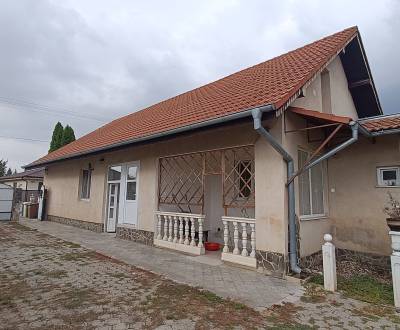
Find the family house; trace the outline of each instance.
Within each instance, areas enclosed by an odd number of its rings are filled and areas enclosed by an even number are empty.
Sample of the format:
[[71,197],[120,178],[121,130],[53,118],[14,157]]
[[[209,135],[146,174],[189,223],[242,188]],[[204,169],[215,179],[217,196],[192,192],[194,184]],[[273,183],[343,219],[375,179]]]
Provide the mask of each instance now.
[[28,165],[27,168],[46,167],[44,183],[48,191],[47,220],[60,222],[96,231],[116,232],[117,237],[128,238],[142,243],[198,255],[205,253],[204,245],[206,241],[222,243],[221,260],[280,274],[288,271],[299,273],[303,265],[313,261],[320,250],[323,234],[332,233],[337,246],[344,251],[352,251],[361,255],[384,256],[391,250],[383,210],[388,190],[396,194],[400,183],[399,139],[396,130],[400,125],[399,116],[383,116],[381,107],[358,29],[352,27],[285,54],[113,121]]

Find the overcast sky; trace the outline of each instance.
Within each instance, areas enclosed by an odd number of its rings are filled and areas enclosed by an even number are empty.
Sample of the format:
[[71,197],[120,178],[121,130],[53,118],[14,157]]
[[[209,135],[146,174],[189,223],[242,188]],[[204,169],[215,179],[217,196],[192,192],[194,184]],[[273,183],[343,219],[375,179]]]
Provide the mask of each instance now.
[[400,24],[400,1],[255,1],[160,1],[40,0],[0,0],[0,158],[8,159],[10,167],[17,169],[47,153],[49,140],[55,123],[60,121],[73,127],[78,138],[114,118],[137,110],[260,62],[353,25],[358,25],[385,114],[399,112],[400,92],[400,48],[399,44]]

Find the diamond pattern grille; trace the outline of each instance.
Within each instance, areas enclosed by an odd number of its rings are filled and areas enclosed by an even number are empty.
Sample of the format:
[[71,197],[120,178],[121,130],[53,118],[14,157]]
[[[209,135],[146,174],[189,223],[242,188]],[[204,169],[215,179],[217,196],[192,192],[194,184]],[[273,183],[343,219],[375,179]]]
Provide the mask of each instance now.
[[254,207],[255,203],[255,199],[254,150],[254,146],[247,146],[245,147],[230,149],[224,151],[223,164],[223,193],[224,207],[245,208]]
[[213,150],[160,158],[159,165],[159,204],[169,204],[183,206],[199,206],[204,207],[204,175],[221,175],[223,188],[223,208],[243,208],[254,207],[255,196],[254,187],[254,146],[250,145],[232,148]]

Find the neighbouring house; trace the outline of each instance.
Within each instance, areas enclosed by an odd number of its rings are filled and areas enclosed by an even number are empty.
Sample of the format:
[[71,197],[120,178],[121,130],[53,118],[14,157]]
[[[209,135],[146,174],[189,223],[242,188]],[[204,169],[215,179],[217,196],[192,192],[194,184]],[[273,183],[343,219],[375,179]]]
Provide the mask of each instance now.
[[116,232],[117,237],[197,255],[204,254],[204,241],[222,243],[221,260],[282,275],[288,271],[296,273],[318,261],[324,233],[332,233],[339,251],[384,262],[391,250],[383,210],[389,192],[399,195],[400,177],[399,137],[400,115],[387,116],[383,114],[358,29],[352,27],[285,54],[113,121],[30,164],[26,168],[46,167],[44,183],[48,190],[47,219],[96,231]]
[[44,173],[44,168],[36,168],[34,169],[30,169],[20,173],[16,173],[11,175],[0,177],[0,182],[5,184],[11,186],[16,189],[16,195],[15,197],[17,202],[27,202],[32,198],[37,200],[38,195],[42,185],[43,185]]

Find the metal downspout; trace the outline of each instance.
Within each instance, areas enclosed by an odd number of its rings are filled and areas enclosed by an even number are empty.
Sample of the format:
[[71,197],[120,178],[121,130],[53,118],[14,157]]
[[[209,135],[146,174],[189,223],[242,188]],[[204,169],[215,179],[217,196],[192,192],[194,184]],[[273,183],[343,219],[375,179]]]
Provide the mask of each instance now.
[[350,125],[352,132],[352,137],[341,144],[316,159],[306,166],[300,171],[289,177],[289,182],[293,182],[293,179],[303,172],[308,170],[322,161],[327,159],[329,158],[338,152],[346,148],[350,145],[354,143],[358,140],[359,124],[356,122],[351,122]]
[[[292,272],[298,274],[302,271],[297,262],[297,242],[296,233],[295,210],[295,196],[294,185],[293,180],[288,186],[288,199],[289,245],[289,254],[290,268]],[[252,110],[252,114],[254,123],[254,129],[269,142],[274,149],[281,154],[287,165],[287,175],[288,179],[293,176],[294,170],[294,163],[293,159],[290,155],[262,125],[261,121],[263,112],[273,111],[275,109],[270,106],[268,107],[256,108]]]

